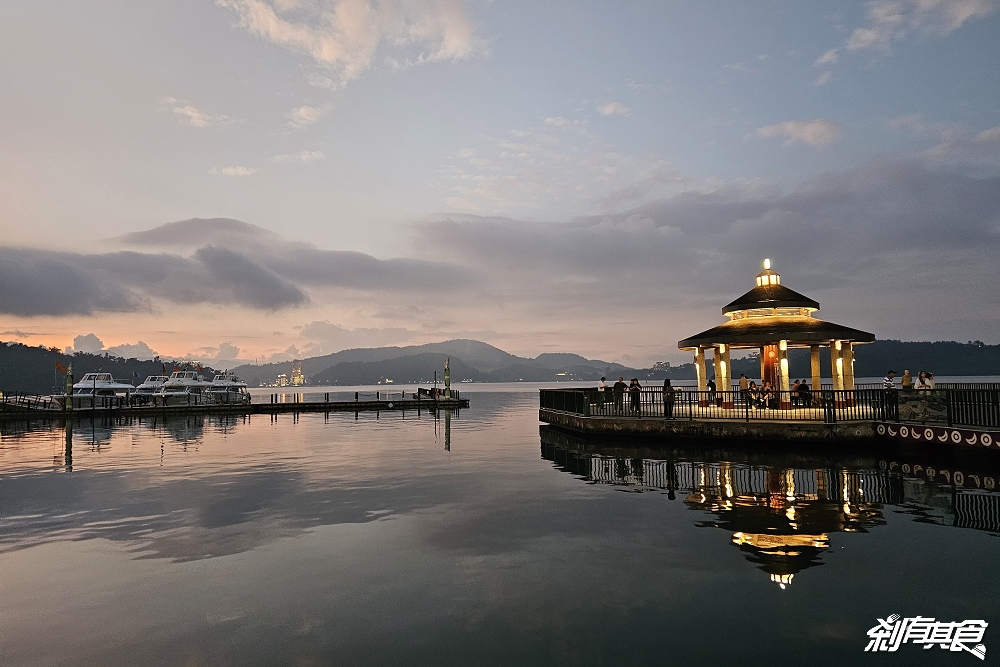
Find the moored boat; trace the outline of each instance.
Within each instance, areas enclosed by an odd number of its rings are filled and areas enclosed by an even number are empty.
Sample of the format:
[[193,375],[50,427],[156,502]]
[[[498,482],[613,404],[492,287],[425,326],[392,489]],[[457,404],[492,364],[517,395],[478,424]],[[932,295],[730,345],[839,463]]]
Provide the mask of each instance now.
[[224,372],[215,375],[207,391],[206,397],[209,402],[220,404],[249,404],[251,400],[247,385],[232,373]]
[[78,382],[73,384],[73,394],[75,407],[110,407],[123,401],[127,403],[130,396],[135,391],[135,387],[127,381],[114,379],[111,373],[102,372],[86,373]]
[[153,405],[177,405],[184,404],[197,405],[205,402],[203,395],[212,384],[204,380],[204,376],[194,371],[175,371],[167,378],[153,394]]
[[133,393],[133,404],[138,405],[147,405],[152,402],[153,396],[169,378],[164,375],[147,376],[144,381],[136,387]]

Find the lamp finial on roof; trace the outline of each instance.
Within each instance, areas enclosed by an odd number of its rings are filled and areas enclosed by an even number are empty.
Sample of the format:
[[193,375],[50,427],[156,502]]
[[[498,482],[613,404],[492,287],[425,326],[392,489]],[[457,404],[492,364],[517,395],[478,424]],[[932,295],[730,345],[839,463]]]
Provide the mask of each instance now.
[[770,259],[765,259],[763,263],[764,269],[756,278],[756,285],[759,287],[770,285],[780,285],[780,275],[771,270],[771,263]]

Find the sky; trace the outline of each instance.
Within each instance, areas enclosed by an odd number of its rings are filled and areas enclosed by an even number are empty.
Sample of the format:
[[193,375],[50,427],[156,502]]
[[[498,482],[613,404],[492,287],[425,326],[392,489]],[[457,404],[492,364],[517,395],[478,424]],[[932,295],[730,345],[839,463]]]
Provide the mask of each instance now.
[[522,356],[562,351],[635,365],[688,359],[676,341],[722,322],[721,307],[750,288],[764,258],[770,258],[785,285],[819,300],[822,318],[896,339],[1000,342],[1000,76],[1000,0],[876,0],[869,2],[671,2],[589,3],[465,0],[202,0],[77,2],[6,0],[0,17],[0,340],[116,354],[218,360],[278,361],[362,347],[476,338]]

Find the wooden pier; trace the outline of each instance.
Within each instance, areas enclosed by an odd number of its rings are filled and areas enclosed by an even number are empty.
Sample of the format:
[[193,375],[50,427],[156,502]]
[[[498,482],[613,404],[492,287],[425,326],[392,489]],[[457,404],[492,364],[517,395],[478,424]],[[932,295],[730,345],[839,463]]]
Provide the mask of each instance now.
[[441,397],[437,399],[423,398],[413,398],[386,400],[324,401],[296,401],[238,404],[211,404],[156,406],[134,406],[122,405],[110,407],[63,409],[43,408],[17,404],[0,404],[0,420],[53,420],[119,417],[166,417],[174,415],[232,415],[298,413],[409,411],[423,411],[456,410],[469,407],[469,399]]

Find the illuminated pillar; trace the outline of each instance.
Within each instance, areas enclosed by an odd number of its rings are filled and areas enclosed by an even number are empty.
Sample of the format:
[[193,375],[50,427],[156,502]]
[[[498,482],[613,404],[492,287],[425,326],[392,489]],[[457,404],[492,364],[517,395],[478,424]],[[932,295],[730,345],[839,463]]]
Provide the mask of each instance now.
[[841,341],[837,340],[830,343],[831,363],[831,368],[833,387],[834,391],[842,391],[844,390],[842,344]]
[[[695,365],[697,377],[698,392],[707,392],[707,382],[704,348],[698,347],[695,352]],[[707,394],[699,393],[699,407],[707,407]]]
[[761,386],[764,382],[766,377],[765,369],[766,361],[766,354],[767,352],[765,347],[761,347],[759,352],[760,368],[760,374]]
[[787,340],[780,340],[778,347],[779,381],[780,399],[780,407],[783,409],[790,409],[791,405],[789,393],[790,389],[787,346]]
[[821,382],[820,346],[816,345],[810,345],[810,359],[812,382],[812,388],[813,392],[818,392],[822,389]]
[[854,361],[853,344],[849,341],[845,341],[842,346],[843,368],[844,372],[843,379],[845,390],[853,391],[855,389],[854,368]]
[[716,380],[719,390],[727,393],[723,393],[723,408],[732,408],[733,404],[731,370],[730,359],[730,349],[728,345],[724,344],[720,344],[716,350],[716,357],[719,358],[719,368],[717,371]]

